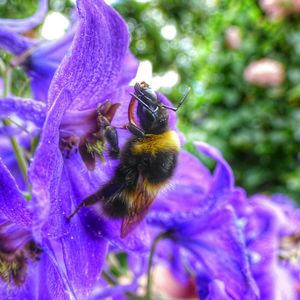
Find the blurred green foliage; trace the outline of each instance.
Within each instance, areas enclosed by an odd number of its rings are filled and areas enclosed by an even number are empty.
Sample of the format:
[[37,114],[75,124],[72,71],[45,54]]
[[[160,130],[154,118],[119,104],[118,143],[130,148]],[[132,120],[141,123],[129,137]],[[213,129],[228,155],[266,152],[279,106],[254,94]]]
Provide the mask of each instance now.
[[35,13],[36,8],[37,10],[38,2],[35,0],[25,0],[27,1],[21,0],[0,0],[0,16],[2,17],[16,19],[28,17]]
[[[249,193],[266,192],[266,193],[283,192],[300,200],[300,166],[299,162],[300,128],[300,15],[291,15],[279,21],[273,21],[267,18],[256,0],[239,1],[195,0],[184,1],[180,0],[169,1],[157,0],[148,1],[118,0],[113,5],[127,21],[132,37],[131,50],[140,61],[149,60],[153,65],[154,75],[161,75],[171,70],[176,71],[180,78],[178,84],[171,89],[167,88],[160,89],[172,100],[178,101],[188,85],[192,88],[191,95],[179,112],[180,126],[187,138],[187,149],[194,151],[190,141],[197,140],[206,141],[218,147],[233,168],[238,185],[244,186]],[[257,87],[246,82],[243,78],[244,69],[250,62],[266,57],[277,60],[285,66],[286,79],[280,86],[271,88]],[[33,0],[0,0],[0,16],[14,18],[29,16],[35,11],[38,2]],[[225,32],[231,26],[237,26],[240,30],[242,38],[241,48],[235,50],[228,48],[225,39]],[[71,1],[50,0],[50,9],[70,14]],[[164,37],[161,30],[167,25],[176,26],[176,36],[170,40]]]

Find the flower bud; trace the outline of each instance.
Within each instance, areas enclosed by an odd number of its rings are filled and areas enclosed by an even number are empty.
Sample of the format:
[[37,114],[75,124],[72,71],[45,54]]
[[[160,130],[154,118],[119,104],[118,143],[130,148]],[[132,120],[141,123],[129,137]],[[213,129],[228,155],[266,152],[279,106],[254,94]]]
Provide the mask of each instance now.
[[234,26],[231,26],[226,30],[225,35],[225,39],[227,47],[231,49],[239,49],[241,45],[241,33],[239,28]]
[[282,64],[274,60],[265,58],[251,63],[252,64],[248,65],[244,72],[244,79],[250,83],[260,86],[264,87],[277,86],[283,82],[285,78],[285,73],[284,68]]

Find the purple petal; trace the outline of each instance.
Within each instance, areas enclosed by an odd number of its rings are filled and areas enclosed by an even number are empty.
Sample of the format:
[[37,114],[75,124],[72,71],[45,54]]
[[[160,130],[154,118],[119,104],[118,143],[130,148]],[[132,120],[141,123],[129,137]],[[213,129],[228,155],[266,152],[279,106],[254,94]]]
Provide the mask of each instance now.
[[210,213],[206,212],[182,213],[173,214],[165,213],[160,213],[157,217],[150,220],[150,216],[146,219],[160,226],[169,231],[173,240],[189,251],[196,257],[212,278],[218,278],[226,284],[226,293],[234,299],[256,299],[257,289],[249,269],[249,264],[243,239],[236,225],[236,218],[232,209],[228,206],[223,205]]
[[30,83],[31,85],[34,98],[39,100],[46,101],[48,96],[48,92],[52,79],[64,56],[69,48],[74,37],[76,27],[75,27],[62,38],[58,40],[48,42],[44,42],[39,45],[32,53],[27,62],[27,71],[31,79]]
[[82,226],[81,222],[77,221],[78,222],[72,222],[71,234],[67,235],[60,239],[63,249],[63,255],[68,277],[73,287],[75,293],[79,299],[88,299],[95,286],[96,283],[101,276],[101,272],[107,253],[107,242],[102,238],[96,238]]
[[[246,240],[251,259],[251,267],[253,275],[259,288],[262,299],[270,300],[275,298],[280,295],[290,295],[285,299],[297,299],[295,295],[295,279],[293,279],[287,268],[284,268],[278,258],[280,245],[280,240],[283,234],[291,233],[293,219],[291,215],[286,215],[283,208],[285,204],[281,202],[281,206],[270,198],[263,195],[255,195],[249,199],[248,203],[243,204],[246,206],[241,217],[247,220],[245,231]],[[298,211],[294,207],[293,211]],[[298,230],[298,226],[293,229]],[[291,203],[284,202],[288,205]],[[278,289],[279,286],[283,288]]]
[[19,55],[23,53],[34,46],[35,46],[36,42],[28,38],[21,36],[17,34],[13,31],[9,29],[2,27],[0,29],[0,48],[1,48],[15,55]]
[[36,12],[33,16],[27,18],[21,19],[0,19],[0,27],[4,27],[8,28],[13,31],[16,32],[22,33],[28,31],[42,22],[45,16],[48,9],[48,0],[40,0],[39,6]]
[[8,118],[11,114],[15,114],[23,120],[26,121],[30,121],[34,122],[37,126],[42,127],[45,119],[46,113],[46,105],[43,103],[35,101],[31,99],[27,99],[18,97],[12,97],[6,98],[0,98],[0,118]]
[[0,299],[18,299],[29,300],[33,299],[33,296],[32,291],[29,284],[20,288],[9,288],[5,282],[4,284],[1,280],[0,285]]
[[[142,225],[125,238],[121,240],[120,231],[121,222],[118,220],[111,220],[104,215],[100,208],[97,204],[89,208],[83,208],[79,213],[79,214],[88,231],[99,238],[105,238],[113,244],[122,249],[128,249],[132,251],[138,251],[142,252],[149,250],[150,244],[148,233]],[[70,182],[74,197],[72,198],[73,208],[66,212],[68,216],[81,201],[89,195],[93,193],[102,185],[107,182],[114,171],[114,169],[109,162],[92,172],[87,172],[85,167],[81,159],[77,156],[77,163],[74,156],[74,159],[70,159],[65,162],[68,176],[65,182]],[[76,215],[74,219],[79,219]],[[73,219],[70,222],[72,223]]]
[[[200,259],[213,278],[219,279],[225,283],[225,287],[226,293],[234,299],[257,299],[258,291],[251,274],[244,244],[240,234],[235,225],[236,221],[235,216],[231,209],[224,208],[207,217],[197,224],[194,222],[186,230],[181,233],[182,243],[193,253]],[[192,232],[200,232],[194,245],[190,237]],[[196,248],[199,244],[199,249]]]
[[[102,287],[98,289],[90,299],[90,300],[109,299],[113,299],[110,297],[120,296],[124,296],[126,292],[128,292],[133,291],[137,289],[137,284],[133,283],[135,284],[121,285],[120,285],[112,287]],[[118,298],[119,299],[129,299],[126,297]]]
[[[110,226],[111,221],[104,220],[101,215],[96,215],[97,223],[95,225],[91,219],[81,221],[81,217],[75,216],[68,223],[66,218],[75,208],[90,192],[93,187],[95,190],[101,180],[107,180],[107,173],[103,167],[97,172],[88,173],[79,155],[79,154],[73,156],[69,159],[65,159],[64,166],[58,182],[54,183],[59,187],[57,193],[50,193],[50,218],[48,218],[43,228],[43,233],[54,238],[58,238],[62,244],[64,261],[66,266],[67,273],[70,279],[74,291],[81,299],[87,299],[100,275],[106,252],[106,241],[104,237],[108,238],[107,233],[111,242],[116,243],[117,238],[113,237],[117,234],[120,241],[120,226],[117,228]],[[85,216],[91,208],[82,209],[79,214]],[[127,243],[123,242],[128,247],[134,247],[130,239]],[[78,273],[78,269],[85,270]],[[48,183],[48,190],[50,185]]]
[[113,92],[116,88],[121,77],[120,73],[127,52],[129,39],[128,31],[126,25],[122,19],[111,7],[107,5],[101,0],[93,1],[90,0],[86,1],[78,1],[78,5],[80,20],[79,28],[73,41],[70,54],[66,56],[56,74],[50,87],[49,98],[50,104],[54,100],[62,88],[67,88],[70,92],[74,100],[72,104],[72,109],[83,109],[95,107],[97,103],[107,95]]
[[219,299],[226,300],[231,300],[232,298],[227,295],[225,291],[225,285],[222,281],[218,280],[215,280],[211,282],[208,287],[208,296],[204,299],[207,300],[215,300]]
[[[43,192],[49,194],[49,199],[44,199],[51,203],[45,203],[48,207],[44,214],[49,213],[49,217],[45,216],[43,230],[43,234],[50,237],[58,240],[62,248],[62,256],[71,287],[78,299],[88,299],[88,298],[101,274],[101,270],[106,256],[107,247],[107,243],[101,235],[98,235],[85,224],[81,223],[79,218],[75,216],[71,221],[67,221],[66,216],[73,210],[74,204],[77,198],[76,189],[74,189],[70,178],[71,174],[66,166],[56,174],[51,172],[48,181],[43,188]],[[75,161],[71,159],[67,162],[73,166],[80,177],[83,165],[82,161]],[[44,169],[43,172],[49,172],[49,166],[39,164]],[[77,181],[78,188],[84,188]],[[86,176],[84,181],[88,182],[89,180]],[[56,185],[55,191],[52,184]],[[36,205],[33,207],[36,209]]]
[[128,252],[127,255],[128,266],[130,271],[133,272],[134,276],[134,280],[137,279],[144,274],[146,274],[148,265],[146,264],[148,263],[146,255],[141,255],[140,253],[136,252]]
[[50,69],[48,73],[44,75],[34,71],[28,71],[29,78],[31,79],[30,82],[33,98],[45,102],[47,101],[48,95],[48,91],[54,74],[53,70]]
[[51,204],[49,199],[57,199],[58,195],[57,194],[61,174],[63,165],[63,161],[61,152],[59,148],[59,126],[64,113],[70,104],[71,101],[69,93],[64,89],[59,95],[49,111],[43,128],[43,132],[40,141],[34,160],[29,171],[29,176],[32,186],[32,193],[33,197],[32,204],[35,217],[35,226],[37,230],[43,226],[47,219],[50,211]]
[[0,138],[0,142],[1,146],[0,151],[0,158],[1,156],[3,162],[10,172],[15,180],[19,189],[22,191],[27,191],[27,187],[24,178],[21,173],[14,152],[12,151],[12,147],[11,143],[9,139],[9,135],[7,136],[6,137],[5,132],[2,132],[2,136]]
[[212,300],[231,300],[232,298],[228,296],[228,295],[225,290],[225,283],[217,279],[212,279],[200,270],[196,277],[197,287],[199,298],[199,299]]
[[252,271],[255,279],[260,291],[260,299],[269,300],[279,299],[288,300],[299,300],[299,296],[296,288],[298,279],[293,278],[291,273],[288,269],[281,266],[277,263],[274,263],[272,268],[270,268],[265,264],[261,264],[256,266]]
[[[30,299],[59,299],[66,300],[75,298],[74,292],[71,288],[70,283],[68,279],[64,273],[63,265],[57,261],[55,256],[52,251],[45,246],[43,249],[43,253],[40,261],[37,263],[36,270],[32,271],[32,277],[30,284],[30,289],[32,290],[32,294]],[[48,241],[45,241],[44,245],[48,244]]]
[[33,63],[38,65],[38,60],[42,61],[45,56],[48,60],[53,61],[60,62],[70,47],[76,31],[78,25],[74,25],[62,38],[56,40],[50,41],[45,41],[42,43],[40,43],[39,47],[35,49],[31,56],[32,56]]
[[213,159],[218,163],[214,172],[214,176],[212,184],[211,189],[214,194],[220,194],[224,192],[226,190],[230,190],[233,188],[234,182],[234,178],[232,170],[228,163],[225,161],[222,155],[219,151],[219,150],[210,145],[203,142],[194,142],[195,145],[199,152]]
[[[184,285],[191,279],[191,274],[186,270],[192,270],[192,264],[189,263],[189,259],[186,256],[187,251],[178,244],[166,239],[165,240],[160,241],[155,252],[156,252],[156,260],[158,265],[164,265],[167,263],[169,264],[168,268],[173,276],[176,280]],[[147,271],[146,266],[145,265],[144,275]],[[158,234],[154,235],[157,236]]]
[[16,224],[18,224],[21,226],[29,227],[31,223],[31,216],[27,208],[25,200],[18,188],[14,178],[12,176],[6,167],[0,159],[0,192],[1,190],[0,197],[0,214],[5,218]]
[[287,221],[285,223],[283,228],[281,228],[281,234],[287,235],[296,231],[300,228],[300,210],[295,201],[284,195],[280,194],[275,194],[274,196],[273,194],[271,200],[273,204],[277,206],[279,210],[283,212]]
[[135,78],[139,64],[139,61],[128,51],[125,57],[123,65],[123,68],[121,72],[121,77],[119,83],[119,85],[126,85],[134,78]]
[[[20,127],[16,127],[6,126],[2,124],[0,124],[0,135],[4,137],[11,137],[19,134],[22,133],[22,129]],[[0,155],[1,157],[1,153]]]
[[[76,294],[80,298],[87,299],[99,278],[106,255],[107,243],[106,239],[113,243],[117,243],[117,239],[114,235],[118,235],[120,241],[120,227],[114,228],[109,221],[104,220],[102,215],[96,214],[95,218],[91,219],[89,212],[90,208],[85,208],[68,222],[66,222],[66,215],[69,215],[74,209],[88,194],[92,185],[96,185],[99,180],[98,175],[103,181],[106,176],[102,176],[95,171],[91,173],[87,172],[78,154],[70,159],[66,159],[59,185],[57,199],[52,198],[51,209],[51,216],[44,228],[44,232],[53,236],[58,233],[65,234],[59,239],[62,244],[64,261],[66,266],[67,273]],[[130,243],[131,240],[127,240],[127,247],[130,248]],[[84,271],[78,273],[78,269]],[[80,218],[81,214],[84,218]]]

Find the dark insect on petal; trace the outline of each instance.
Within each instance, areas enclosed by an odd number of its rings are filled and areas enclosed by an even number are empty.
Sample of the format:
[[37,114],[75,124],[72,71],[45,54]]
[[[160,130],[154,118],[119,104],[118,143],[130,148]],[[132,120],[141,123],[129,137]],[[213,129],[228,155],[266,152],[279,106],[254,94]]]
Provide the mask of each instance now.
[[42,251],[40,247],[37,243],[33,241],[31,234],[28,230],[16,225],[9,221],[3,222],[0,226],[0,279],[5,282],[9,284],[13,283],[17,286],[21,285],[25,282],[26,278],[28,264],[40,259],[40,255]]

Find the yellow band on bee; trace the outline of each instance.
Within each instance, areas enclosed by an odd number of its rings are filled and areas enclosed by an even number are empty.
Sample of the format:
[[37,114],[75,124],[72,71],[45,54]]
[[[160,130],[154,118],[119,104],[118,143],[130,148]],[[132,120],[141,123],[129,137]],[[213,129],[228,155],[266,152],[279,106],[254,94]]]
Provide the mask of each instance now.
[[176,132],[174,131],[168,131],[161,134],[155,135],[150,134],[145,136],[144,138],[140,139],[134,144],[132,148],[133,154],[141,154],[145,153],[154,154],[159,152],[172,151],[177,151],[177,153],[180,149],[180,143],[179,138]]

